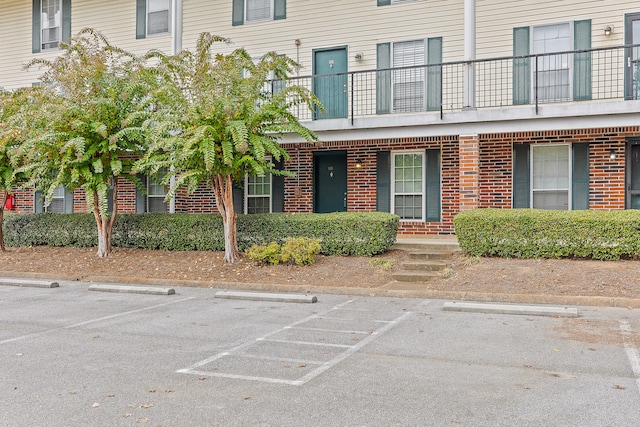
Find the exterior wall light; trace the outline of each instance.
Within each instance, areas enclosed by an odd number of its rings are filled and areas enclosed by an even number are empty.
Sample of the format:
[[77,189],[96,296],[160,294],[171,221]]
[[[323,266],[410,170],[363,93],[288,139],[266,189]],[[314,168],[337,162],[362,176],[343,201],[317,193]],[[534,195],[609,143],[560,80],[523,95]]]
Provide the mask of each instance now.
[[606,36],[610,36],[613,32],[613,26],[611,25],[606,25],[604,28],[604,35]]
[[616,159],[616,151],[613,149],[611,149],[609,154],[609,158],[612,160]]
[[360,159],[356,159],[355,162],[355,168],[359,168],[358,169],[362,168],[363,164],[363,161]]

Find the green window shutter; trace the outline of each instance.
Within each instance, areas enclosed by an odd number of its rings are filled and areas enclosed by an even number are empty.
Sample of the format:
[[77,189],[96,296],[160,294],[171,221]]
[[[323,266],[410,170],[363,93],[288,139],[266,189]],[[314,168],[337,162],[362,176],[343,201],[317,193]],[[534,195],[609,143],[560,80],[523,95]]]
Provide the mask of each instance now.
[[589,143],[573,143],[572,148],[572,209],[575,210],[589,209]]
[[[520,58],[513,61],[513,104],[517,105],[530,104],[531,79],[530,58]],[[530,31],[529,27],[520,27],[513,30],[513,56],[520,56],[528,55],[530,52]]]
[[512,202],[513,208],[530,208],[530,148],[529,144],[519,144],[514,145],[513,162],[513,186]]
[[136,39],[142,39],[146,38],[146,0],[136,0]]
[[441,196],[440,173],[440,149],[427,149],[426,153],[425,196],[425,203],[426,221],[441,221]]
[[389,5],[391,4],[391,0],[377,0],[377,6],[382,6]]
[[278,20],[285,19],[286,17],[286,0],[275,0],[274,5],[274,20]]
[[71,0],[62,0],[62,21],[61,30],[62,42],[68,43],[71,36]]
[[[284,176],[278,175],[272,175],[272,193],[271,197],[272,205],[272,212],[284,212],[284,199],[285,195]],[[284,163],[281,159],[280,161],[274,161],[275,169],[280,170],[284,169]]]
[[34,212],[37,213],[43,213],[44,211],[44,196],[43,191],[39,190],[37,190],[34,194]]
[[41,51],[41,0],[33,0],[32,5],[32,53],[37,53]]
[[[573,91],[574,100],[592,100],[592,67],[591,52],[577,53],[574,56],[574,74]],[[591,20],[574,21],[574,50],[582,50],[591,49]]]
[[234,209],[237,214],[244,214],[244,191],[242,187],[235,182],[233,182],[232,191],[233,203]]
[[[427,76],[427,110],[429,111],[440,110],[442,103],[442,65],[432,67],[428,67]],[[436,38],[429,38],[427,42],[427,65],[438,64],[442,64],[442,40],[441,36]]]
[[380,212],[390,212],[390,199],[391,195],[390,193],[391,185],[390,187],[391,173],[391,159],[389,151],[381,151],[376,153],[376,210]]
[[390,43],[381,43],[377,45],[377,69],[386,71],[377,71],[376,80],[376,114],[387,114],[391,112],[391,72],[389,69],[391,66],[391,58]]
[[[136,186],[135,199],[135,213],[139,214],[147,212],[146,205],[146,197],[145,193]],[[142,184],[146,186],[146,176],[141,174],[136,175]]]
[[64,208],[63,213],[68,214],[73,213],[74,199],[74,194],[73,190],[69,191],[65,190],[64,204]]
[[244,0],[233,0],[232,7],[232,26],[244,25]]

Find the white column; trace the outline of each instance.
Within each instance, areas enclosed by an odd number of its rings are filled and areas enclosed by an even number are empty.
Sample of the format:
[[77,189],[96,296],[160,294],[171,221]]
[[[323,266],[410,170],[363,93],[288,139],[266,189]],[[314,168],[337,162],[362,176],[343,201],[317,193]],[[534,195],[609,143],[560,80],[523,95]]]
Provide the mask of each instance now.
[[[472,61],[476,59],[476,0],[465,0],[464,5],[464,61]],[[474,64],[467,62],[464,66],[464,108],[475,108],[475,68]]]
[[[182,33],[183,29],[182,27],[183,19],[182,21],[183,13],[183,0],[173,0],[172,3],[172,39],[171,54],[174,55],[178,53],[182,50]],[[170,199],[169,208],[169,213],[175,213],[175,195]],[[175,189],[175,174],[172,173],[169,184],[171,189]]]

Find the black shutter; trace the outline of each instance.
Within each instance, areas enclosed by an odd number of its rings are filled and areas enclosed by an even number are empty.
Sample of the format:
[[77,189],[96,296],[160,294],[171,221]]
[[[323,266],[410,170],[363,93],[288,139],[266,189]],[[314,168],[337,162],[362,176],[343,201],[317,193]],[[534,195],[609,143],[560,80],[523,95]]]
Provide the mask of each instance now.
[[589,209],[589,143],[574,143],[572,146],[572,169],[572,210],[578,210]]
[[71,36],[71,0],[62,0],[62,15],[61,32],[62,42],[68,43]]
[[68,191],[65,187],[64,206],[64,210],[62,211],[66,214],[68,214],[73,213],[74,199],[74,194],[73,190]]
[[274,5],[274,20],[278,20],[285,19],[286,17],[286,0],[275,0]]
[[390,43],[381,43],[377,45],[377,70],[387,70],[385,71],[377,71],[376,76],[376,114],[387,114],[391,112],[391,72],[389,69],[391,66],[391,58]]
[[377,0],[377,6],[391,5],[391,0]]
[[426,156],[425,193],[425,203],[426,221],[441,221],[441,197],[440,174],[440,149],[426,149]]
[[529,144],[519,144],[514,145],[513,162],[513,191],[512,200],[513,208],[530,208],[530,148]]
[[[530,64],[531,58],[519,58],[513,60],[513,105],[522,105],[530,103],[531,75]],[[513,56],[522,56],[529,55],[530,51],[530,31],[529,27],[513,28]]]
[[244,214],[244,189],[235,182],[233,182],[232,194],[233,200],[233,204],[236,214]]
[[379,151],[376,156],[376,210],[382,212],[390,212],[390,196],[391,198],[390,189],[391,171],[390,152],[388,151]]
[[[272,175],[272,193],[271,197],[272,205],[272,212],[284,212],[284,199],[285,195],[284,176],[278,175]],[[274,161],[276,171],[277,170],[284,170],[284,163],[282,159],[278,161]]]
[[142,39],[146,38],[146,0],[136,0],[136,39]]
[[41,51],[41,0],[33,0],[32,5],[32,53],[37,53]]
[[44,196],[43,191],[39,190],[36,190],[34,194],[34,212],[37,213],[43,213],[44,211]]
[[[144,213],[147,211],[146,204],[146,197],[145,193],[136,186],[135,199],[135,211],[138,215],[140,213]],[[146,176],[140,174],[135,175],[146,188]]]
[[[591,52],[584,52],[574,54],[573,88],[574,96],[574,100],[592,100],[592,67]],[[586,50],[591,49],[591,20],[574,21],[574,50]]]
[[232,7],[232,25],[235,26],[244,24],[244,0],[233,0]]

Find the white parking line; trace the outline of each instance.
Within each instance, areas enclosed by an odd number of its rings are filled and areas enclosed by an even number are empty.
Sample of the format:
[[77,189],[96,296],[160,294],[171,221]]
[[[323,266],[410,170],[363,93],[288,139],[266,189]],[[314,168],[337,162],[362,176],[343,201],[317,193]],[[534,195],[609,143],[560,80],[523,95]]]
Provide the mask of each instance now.
[[620,320],[620,329],[622,332],[625,350],[630,361],[631,366],[635,376],[637,388],[640,392],[640,355],[637,348],[634,347],[632,341],[631,343],[631,338],[634,333],[628,321],[624,320]]
[[0,344],[5,344],[31,338],[37,337],[60,330],[75,328],[89,324],[111,319],[158,308],[194,299],[193,297],[186,298],[169,302],[120,313],[86,321],[74,324],[51,329],[12,338],[0,341]]

